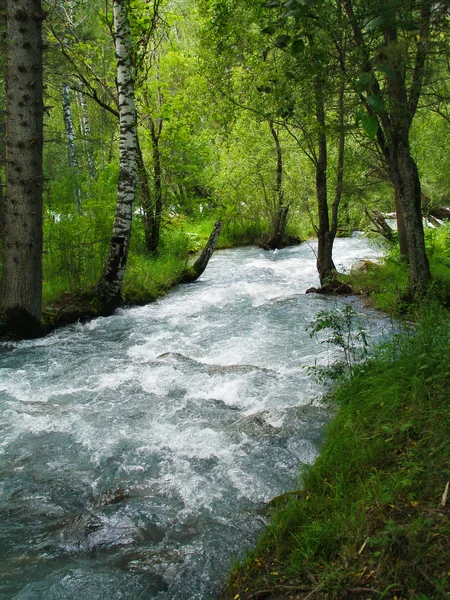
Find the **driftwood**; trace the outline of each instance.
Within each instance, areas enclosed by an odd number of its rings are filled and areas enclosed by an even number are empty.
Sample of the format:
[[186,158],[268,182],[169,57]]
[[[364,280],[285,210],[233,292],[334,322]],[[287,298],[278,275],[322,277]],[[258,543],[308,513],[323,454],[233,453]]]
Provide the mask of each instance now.
[[222,227],[222,221],[216,222],[208,240],[208,241],[199,257],[191,267],[187,268],[181,276],[180,283],[190,283],[196,281],[202,274],[205,270],[212,255],[218,243]]
[[447,207],[429,206],[427,210],[426,215],[427,217],[431,217],[438,220],[450,220],[450,207]]
[[371,230],[381,235],[391,242],[394,240],[394,232],[392,228],[387,224],[386,220],[386,216],[380,212],[373,209],[369,211],[365,206],[364,211],[367,217],[372,224],[376,228]]

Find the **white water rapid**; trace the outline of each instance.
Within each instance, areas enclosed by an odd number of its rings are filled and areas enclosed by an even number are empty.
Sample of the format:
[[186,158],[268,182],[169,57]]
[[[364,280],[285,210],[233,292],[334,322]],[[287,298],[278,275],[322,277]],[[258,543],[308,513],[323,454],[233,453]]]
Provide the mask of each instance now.
[[[151,305],[119,311],[116,315],[60,330],[43,339],[0,346],[0,598],[11,600],[207,600],[216,598],[233,560],[254,543],[263,523],[261,507],[272,497],[295,487],[300,464],[314,461],[327,413],[315,400],[321,391],[303,367],[328,361],[327,347],[309,336],[306,328],[319,310],[333,307],[336,300],[303,292],[312,285],[318,285],[313,252],[306,244],[269,254],[254,247],[217,252],[200,281],[180,287]],[[335,261],[340,270],[361,258],[377,255],[361,237],[336,241]],[[346,298],[363,317],[372,338],[388,327],[387,321],[374,312],[364,310],[359,299]]]

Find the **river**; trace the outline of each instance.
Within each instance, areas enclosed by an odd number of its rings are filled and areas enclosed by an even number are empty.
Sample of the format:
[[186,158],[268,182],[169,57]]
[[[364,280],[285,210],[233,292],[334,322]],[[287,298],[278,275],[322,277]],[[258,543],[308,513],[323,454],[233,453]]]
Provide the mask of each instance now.
[[[264,523],[263,505],[273,496],[295,487],[300,464],[314,461],[327,413],[317,400],[322,390],[304,367],[316,363],[325,365],[330,358],[327,346],[310,337],[306,329],[318,311],[333,307],[335,299],[304,293],[308,287],[318,284],[312,247],[305,244],[270,253],[252,247],[216,252],[199,282],[179,287],[152,305],[118,311],[116,315],[61,329],[42,339],[0,346],[0,598],[20,600],[208,600],[216,597],[233,560],[253,544]],[[339,269],[347,268],[359,258],[378,255],[363,238],[336,240],[335,261]],[[363,316],[370,337],[377,337],[389,323],[355,298],[341,298],[338,303],[351,303]]]

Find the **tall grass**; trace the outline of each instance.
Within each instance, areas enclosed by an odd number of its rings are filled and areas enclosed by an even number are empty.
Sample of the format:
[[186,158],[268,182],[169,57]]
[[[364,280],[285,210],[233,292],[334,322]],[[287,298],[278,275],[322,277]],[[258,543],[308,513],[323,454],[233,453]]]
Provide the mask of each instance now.
[[[313,466],[303,468],[300,483],[302,490],[285,496],[278,502],[273,503],[271,523],[245,564],[235,570],[224,598],[255,598],[258,590],[270,590],[274,595],[290,588],[295,598],[302,598],[315,589],[314,598],[344,599],[358,597],[357,590],[366,598],[428,599],[445,597],[450,591],[449,551],[450,525],[448,507],[441,504],[442,495],[450,478],[450,374],[449,370],[450,324],[448,313],[440,307],[428,305],[415,329],[407,328],[379,348],[374,356],[356,368],[351,378],[337,386],[328,401],[339,408],[328,428],[321,453]],[[305,591],[295,596],[295,588]]]

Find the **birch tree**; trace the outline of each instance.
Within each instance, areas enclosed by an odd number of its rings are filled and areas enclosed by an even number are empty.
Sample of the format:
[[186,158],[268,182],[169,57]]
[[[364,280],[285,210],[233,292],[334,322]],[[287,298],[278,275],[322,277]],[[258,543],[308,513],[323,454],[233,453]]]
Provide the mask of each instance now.
[[114,0],[114,20],[115,46],[117,65],[117,78],[120,133],[120,167],[118,185],[118,192],[115,217],[108,256],[97,289],[97,295],[105,314],[112,312],[120,303],[122,284],[124,277],[130,242],[133,207],[136,188],[136,154],[137,146],[136,123],[131,38],[128,17],[128,0]]
[[22,337],[31,337],[39,334],[42,302],[42,182],[43,115],[42,22],[44,18],[40,0],[23,0],[19,3],[14,0],[7,0],[7,31],[9,40],[7,110],[7,167],[6,172],[7,190],[5,202],[3,249],[4,254],[1,303],[2,322],[7,333]]

